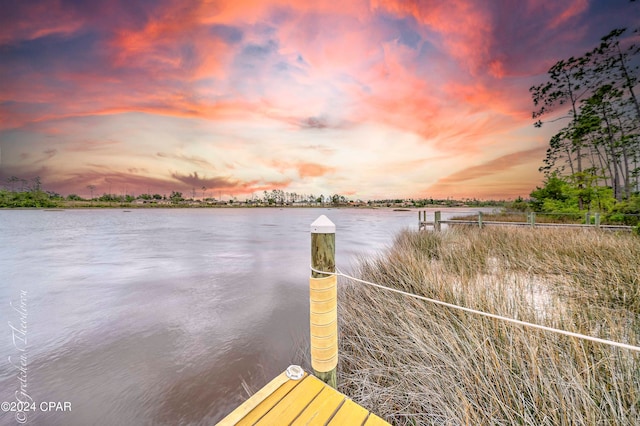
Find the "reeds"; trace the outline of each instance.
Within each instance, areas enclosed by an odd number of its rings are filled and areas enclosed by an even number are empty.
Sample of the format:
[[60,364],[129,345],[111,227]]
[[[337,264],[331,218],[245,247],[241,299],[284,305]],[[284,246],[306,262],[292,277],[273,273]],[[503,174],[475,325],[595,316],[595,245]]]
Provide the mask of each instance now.
[[[592,424],[640,425],[640,353],[510,324],[413,299],[342,279],[339,294],[340,341],[339,390],[394,424],[524,424],[529,425]],[[640,237],[592,230],[485,228],[457,226],[444,232],[402,232],[391,247],[380,259],[362,259],[355,274],[363,279],[443,301],[509,317],[635,345],[640,345]]]

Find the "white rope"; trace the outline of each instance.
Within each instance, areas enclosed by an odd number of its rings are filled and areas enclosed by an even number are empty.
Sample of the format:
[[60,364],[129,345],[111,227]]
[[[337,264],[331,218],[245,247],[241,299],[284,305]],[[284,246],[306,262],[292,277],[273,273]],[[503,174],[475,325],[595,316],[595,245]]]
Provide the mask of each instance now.
[[360,279],[347,275],[337,270],[337,272],[328,272],[317,270],[311,267],[312,271],[320,274],[341,276],[354,281],[375,287],[436,304],[459,310],[524,326],[582,339],[618,347],[634,351],[640,352],[640,347],[604,339],[594,337],[582,334],[540,325],[498,315],[460,306],[445,302],[417,295]]

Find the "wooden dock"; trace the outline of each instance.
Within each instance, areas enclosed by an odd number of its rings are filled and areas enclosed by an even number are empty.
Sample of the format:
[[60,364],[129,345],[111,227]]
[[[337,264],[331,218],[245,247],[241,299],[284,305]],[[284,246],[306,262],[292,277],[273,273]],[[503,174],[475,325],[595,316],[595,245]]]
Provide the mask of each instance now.
[[367,426],[390,425],[386,421],[355,403],[343,394],[330,387],[314,376],[303,371],[301,367],[291,365],[287,370],[279,375],[218,423],[218,426],[243,425],[360,425]]
[[483,216],[482,212],[478,212],[478,220],[451,219],[447,220],[441,220],[441,211],[434,211],[434,221],[427,221],[427,211],[419,212],[418,230],[425,230],[431,227],[436,231],[441,231],[441,224],[452,225],[473,225],[482,228],[489,225],[509,226],[530,227],[534,228],[542,227],[600,229],[600,230],[621,231],[632,231],[634,227],[623,225],[605,225],[600,223],[600,214],[595,214],[595,224],[590,224],[590,216],[586,215],[586,220],[584,224],[572,223],[558,223],[536,222],[536,215],[534,211],[527,214],[527,222],[487,221],[483,220]]

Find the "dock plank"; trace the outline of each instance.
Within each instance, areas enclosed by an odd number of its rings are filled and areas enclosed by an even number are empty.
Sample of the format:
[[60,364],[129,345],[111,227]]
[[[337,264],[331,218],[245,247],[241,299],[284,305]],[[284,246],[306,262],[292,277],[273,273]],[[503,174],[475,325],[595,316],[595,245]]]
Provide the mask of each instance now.
[[351,400],[347,399],[328,424],[329,426],[350,425],[361,425],[367,417],[369,413],[368,411]]
[[384,420],[378,416],[372,413],[370,413],[369,417],[365,423],[364,422],[364,426],[385,426],[389,424]]
[[281,400],[295,387],[300,383],[300,381],[288,380],[270,394],[240,420],[233,424],[240,426],[248,425],[252,425],[268,412],[271,408]]
[[307,376],[284,398],[275,405],[255,424],[261,426],[279,424],[290,424],[320,392],[324,388],[324,383],[312,376]]
[[324,426],[333,416],[341,405],[346,399],[344,395],[330,388],[325,386],[322,390],[304,410],[300,415],[292,424],[292,426]]
[[286,372],[283,372],[257,392],[216,425],[221,426],[231,426],[235,425],[262,402],[285,383],[289,382],[289,378],[287,377]]

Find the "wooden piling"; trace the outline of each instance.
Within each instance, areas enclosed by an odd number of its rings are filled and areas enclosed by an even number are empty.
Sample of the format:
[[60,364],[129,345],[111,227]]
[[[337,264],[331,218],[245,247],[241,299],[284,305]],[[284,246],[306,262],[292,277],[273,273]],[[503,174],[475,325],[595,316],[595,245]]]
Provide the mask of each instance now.
[[441,212],[439,211],[435,211],[434,214],[434,230],[437,231],[441,231]]
[[483,214],[480,210],[478,213],[478,224],[480,229],[482,229],[483,225]]
[[600,227],[600,223],[601,219],[600,214],[601,213],[597,212],[595,214],[595,225],[598,229]]
[[530,225],[531,227],[535,227],[536,212],[530,212]]
[[[337,385],[338,342],[337,335],[337,277],[312,271],[310,282],[310,327],[311,361],[315,376],[335,389]],[[322,215],[311,224],[311,265],[313,269],[332,273],[335,272],[335,226],[326,216]]]

